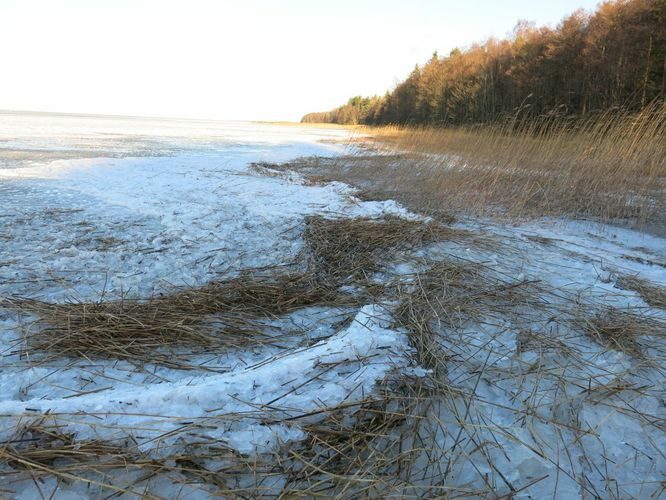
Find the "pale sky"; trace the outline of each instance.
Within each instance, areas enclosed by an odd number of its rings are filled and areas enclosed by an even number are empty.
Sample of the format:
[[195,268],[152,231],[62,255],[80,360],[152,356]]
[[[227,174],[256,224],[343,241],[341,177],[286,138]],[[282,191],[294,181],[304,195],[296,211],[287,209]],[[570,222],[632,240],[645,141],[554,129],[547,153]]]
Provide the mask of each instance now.
[[599,0],[332,0],[328,1],[306,0],[0,0],[0,109],[76,112],[196,118],[264,120],[298,120],[305,112],[326,110],[341,104],[354,95],[383,94],[434,53],[447,54],[453,47],[466,45],[493,36],[504,37],[520,18],[552,25],[577,8],[593,10]]

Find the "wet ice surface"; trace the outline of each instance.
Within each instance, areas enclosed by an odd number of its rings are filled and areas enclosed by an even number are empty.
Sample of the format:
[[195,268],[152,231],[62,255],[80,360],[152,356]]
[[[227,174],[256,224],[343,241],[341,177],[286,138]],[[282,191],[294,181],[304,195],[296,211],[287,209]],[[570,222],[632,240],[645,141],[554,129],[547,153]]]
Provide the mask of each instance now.
[[[258,125],[146,120],[0,115],[0,297],[20,296],[50,301],[92,301],[123,296],[150,297],[174,286],[191,286],[238,274],[242,269],[294,262],[302,250],[303,217],[313,214],[348,216],[411,215],[395,202],[362,202],[344,184],[306,185],[296,176],[261,176],[246,165],[258,161],[282,162],[300,156],[336,154],[338,146],[317,141],[345,137],[340,131]],[[437,467],[446,470],[446,487],[534,498],[650,497],[659,495],[666,468],[664,337],[642,339],[650,348],[644,359],[603,347],[578,331],[534,323],[501,316],[478,319],[453,332],[442,328],[437,339],[447,354],[446,382],[460,394],[476,394],[474,399],[452,394],[434,405],[441,429],[435,434],[442,450],[450,450]],[[287,342],[194,359],[201,369],[183,370],[156,366],[139,368],[127,362],[65,359],[37,365],[19,354],[24,326],[13,312],[0,309],[0,441],[8,439],[21,421],[48,413],[65,415],[65,429],[80,438],[118,439],[130,434],[141,449],[156,456],[186,445],[180,434],[154,441],[184,421],[217,418],[209,436],[237,451],[251,455],[305,437],[298,425],[261,425],[252,418],[227,418],[280,398],[280,406],[296,413],[363,398],[390,372],[414,367],[405,332],[395,328],[387,308],[369,303],[360,309],[308,308],[274,321],[275,334],[294,333]],[[666,319],[664,311],[646,304],[638,293],[617,288],[618,277],[636,275],[662,286],[666,283],[666,240],[632,231],[573,221],[542,221],[514,226],[468,219],[458,226],[484,234],[497,244],[478,248],[453,241],[430,246],[414,257],[431,259],[462,258],[517,280],[536,280],[558,291],[558,296],[575,297],[621,308],[636,308],[651,318]],[[103,490],[47,478],[38,486],[30,479],[15,478],[7,487],[20,499],[57,491],[57,496],[104,497]],[[170,478],[156,477],[140,486],[159,496],[207,497],[214,489],[176,484]],[[129,473],[116,476],[119,485],[137,478]],[[424,478],[435,469],[424,463]]]

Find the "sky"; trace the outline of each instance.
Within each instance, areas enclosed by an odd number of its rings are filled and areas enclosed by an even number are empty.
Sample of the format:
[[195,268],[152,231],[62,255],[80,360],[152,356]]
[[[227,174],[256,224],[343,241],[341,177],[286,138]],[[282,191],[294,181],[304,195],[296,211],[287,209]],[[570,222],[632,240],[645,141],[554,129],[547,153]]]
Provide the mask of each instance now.
[[436,49],[440,55],[491,36],[505,37],[520,18],[534,21],[539,25],[555,25],[565,16],[578,8],[594,11],[596,0],[176,0],[0,0],[0,41],[2,70],[0,74],[0,109],[217,119],[280,120],[297,121],[306,112],[328,110],[345,102],[350,96],[383,94],[407,76],[416,63],[424,63]]

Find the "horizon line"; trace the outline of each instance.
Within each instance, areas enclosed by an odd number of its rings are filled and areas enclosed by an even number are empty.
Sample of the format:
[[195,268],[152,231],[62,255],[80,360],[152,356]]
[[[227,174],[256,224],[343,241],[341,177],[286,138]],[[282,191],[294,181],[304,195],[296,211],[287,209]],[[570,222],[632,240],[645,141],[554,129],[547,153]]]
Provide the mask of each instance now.
[[234,122],[257,123],[299,123],[299,122],[288,120],[270,120],[248,119],[231,119],[209,118],[181,117],[169,116],[120,114],[91,112],[50,111],[40,110],[10,109],[4,109],[0,108],[0,114],[19,114],[72,116],[104,118],[133,119],[179,120],[180,121],[197,121],[220,122]]

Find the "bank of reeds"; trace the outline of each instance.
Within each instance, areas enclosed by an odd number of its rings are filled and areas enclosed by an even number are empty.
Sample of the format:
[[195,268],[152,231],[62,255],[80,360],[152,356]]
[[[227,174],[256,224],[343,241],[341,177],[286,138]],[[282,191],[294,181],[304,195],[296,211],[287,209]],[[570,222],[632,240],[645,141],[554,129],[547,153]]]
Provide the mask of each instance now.
[[666,104],[655,103],[637,114],[613,110],[584,119],[573,120],[556,114],[523,122],[513,120],[494,125],[452,128],[387,126],[356,129],[354,144],[363,146],[350,148],[350,153],[328,161],[320,160],[293,162],[294,166],[362,187],[370,197],[397,199],[417,210],[434,213],[456,211],[517,217],[523,216],[560,215],[575,217],[592,217],[610,220],[627,218],[639,223],[661,222],[666,210]]

